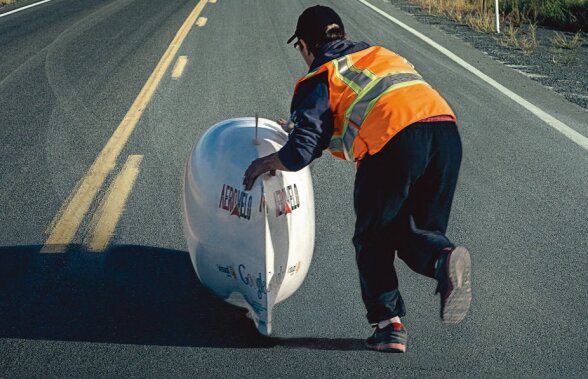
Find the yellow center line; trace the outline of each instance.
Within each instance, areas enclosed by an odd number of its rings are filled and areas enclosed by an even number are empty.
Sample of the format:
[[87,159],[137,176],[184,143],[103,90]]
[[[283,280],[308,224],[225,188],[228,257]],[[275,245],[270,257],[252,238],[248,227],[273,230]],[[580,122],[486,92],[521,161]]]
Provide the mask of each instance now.
[[115,165],[118,157],[137,124],[153,95],[156,89],[192,26],[206,4],[208,0],[201,0],[193,10],[180,28],[129,110],[88,171],[75,187],[73,192],[62,206],[49,227],[48,232],[49,236],[40,252],[55,253],[63,252],[67,245],[71,243],[93,200],[103,184],[106,178]]
[[173,69],[172,72],[172,77],[173,79],[177,79],[181,76],[188,61],[187,56],[180,56],[176,62],[176,64]]
[[90,223],[92,232],[87,245],[88,251],[100,252],[106,249],[113,235],[115,229],[121,216],[130,193],[139,173],[139,166],[143,159],[143,155],[130,155],[118,176],[117,176],[108,189]]
[[207,22],[207,18],[205,17],[199,17],[196,22],[196,25],[200,27],[204,27],[205,26]]

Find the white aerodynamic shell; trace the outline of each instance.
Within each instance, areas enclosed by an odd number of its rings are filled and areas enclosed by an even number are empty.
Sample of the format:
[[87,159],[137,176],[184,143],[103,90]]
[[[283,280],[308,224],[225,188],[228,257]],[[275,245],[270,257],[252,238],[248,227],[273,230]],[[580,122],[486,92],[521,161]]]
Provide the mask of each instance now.
[[313,255],[315,232],[314,198],[309,168],[294,172],[277,171],[274,177],[266,173],[257,179],[251,191],[245,193],[242,183],[244,172],[253,160],[278,151],[287,142],[287,134],[275,122],[265,119],[259,119],[258,135],[255,141],[255,118],[238,118],[220,122],[209,129],[193,148],[188,157],[185,170],[183,198],[184,230],[192,263],[201,282],[217,296],[234,305],[247,308],[260,333],[266,335],[271,333],[273,305],[289,297],[299,288],[307,274]]

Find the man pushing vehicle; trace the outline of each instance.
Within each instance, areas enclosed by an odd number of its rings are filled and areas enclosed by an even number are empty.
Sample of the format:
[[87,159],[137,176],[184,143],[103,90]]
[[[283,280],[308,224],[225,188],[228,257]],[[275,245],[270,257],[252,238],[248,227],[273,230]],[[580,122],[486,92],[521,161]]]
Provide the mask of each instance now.
[[298,81],[294,90],[290,121],[280,120],[282,127],[292,126],[288,141],[279,152],[256,160],[246,170],[243,184],[247,191],[259,175],[272,170],[297,171],[321,155],[324,149],[341,159],[357,162],[354,195],[356,222],[353,239],[360,279],[362,297],[366,308],[368,321],[376,328],[366,342],[368,349],[395,352],[406,352],[407,333],[399,318],[405,316],[405,306],[399,291],[394,262],[396,253],[414,272],[437,279],[437,290],[441,298],[441,319],[447,323],[457,323],[465,317],[471,302],[471,266],[469,252],[463,247],[454,245],[445,235],[462,156],[462,149],[454,112],[447,103],[417,72],[407,60],[385,48],[346,39],[343,21],[333,9],[318,5],[306,9],[299,17],[295,33],[287,42],[297,39],[294,44],[309,67],[309,72]]

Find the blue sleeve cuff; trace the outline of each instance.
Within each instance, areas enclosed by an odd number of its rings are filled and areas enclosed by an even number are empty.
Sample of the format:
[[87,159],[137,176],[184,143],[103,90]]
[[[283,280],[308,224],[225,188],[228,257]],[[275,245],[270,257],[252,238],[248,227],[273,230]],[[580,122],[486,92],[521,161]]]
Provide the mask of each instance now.
[[292,152],[292,147],[290,141],[278,151],[278,156],[282,164],[290,171],[297,171],[305,167],[308,163],[302,161],[299,156],[297,157],[295,156],[300,155]]

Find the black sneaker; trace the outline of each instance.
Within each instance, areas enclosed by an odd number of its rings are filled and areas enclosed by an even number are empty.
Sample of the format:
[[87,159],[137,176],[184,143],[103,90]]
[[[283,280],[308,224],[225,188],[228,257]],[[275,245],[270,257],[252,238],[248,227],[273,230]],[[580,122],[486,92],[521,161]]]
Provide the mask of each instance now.
[[403,353],[406,351],[407,335],[406,329],[404,327],[401,323],[392,323],[383,328],[376,327],[374,333],[366,341],[367,349],[385,352]]
[[441,319],[446,323],[458,323],[465,317],[469,309],[472,297],[471,282],[471,260],[470,255],[467,249],[459,246],[447,253],[443,253],[440,255],[436,269],[435,276],[438,282],[436,293],[440,293],[441,299],[441,307],[440,311]]

